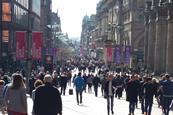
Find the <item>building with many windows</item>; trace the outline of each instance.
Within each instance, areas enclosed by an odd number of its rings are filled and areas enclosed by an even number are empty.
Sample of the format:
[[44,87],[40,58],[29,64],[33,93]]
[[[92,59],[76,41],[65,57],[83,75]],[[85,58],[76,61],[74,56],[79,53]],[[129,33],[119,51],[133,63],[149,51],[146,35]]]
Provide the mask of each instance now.
[[[144,42],[144,5],[145,7],[144,1],[146,0],[100,0],[96,8],[95,28],[93,29],[96,34],[95,35],[94,40],[96,45],[96,49],[101,51],[105,54],[101,58],[105,60],[106,63],[121,65],[120,66],[126,65],[130,67],[135,66],[141,66],[143,62]],[[86,38],[84,42],[88,41],[87,39],[91,39],[86,35],[93,33],[93,31],[87,31],[90,33],[83,35],[81,39]],[[115,50],[118,46],[119,50],[117,54]],[[131,51],[126,52],[126,48]],[[115,54],[117,55],[117,59],[116,60]]]
[[[33,31],[40,31],[40,20],[41,0],[1,0],[0,3],[0,67],[7,69],[7,68],[12,69],[8,66],[13,66],[17,64],[17,62],[15,58],[16,43],[15,34],[16,31],[26,31],[27,33],[27,43],[30,42],[31,42],[31,37],[30,39],[29,34]],[[28,50],[25,52],[29,52]],[[28,47],[30,46],[28,45],[27,45]]]

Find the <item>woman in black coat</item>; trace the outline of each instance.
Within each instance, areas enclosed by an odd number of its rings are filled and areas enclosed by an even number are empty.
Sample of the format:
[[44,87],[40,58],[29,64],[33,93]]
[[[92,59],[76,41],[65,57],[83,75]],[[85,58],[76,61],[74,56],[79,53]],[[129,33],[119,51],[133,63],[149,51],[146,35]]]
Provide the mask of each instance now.
[[139,85],[136,80],[136,77],[132,75],[130,80],[127,84],[127,87],[126,91],[127,95],[126,100],[129,101],[129,115],[134,115],[135,105],[135,104],[137,100],[138,92],[139,92],[138,89],[138,85]]

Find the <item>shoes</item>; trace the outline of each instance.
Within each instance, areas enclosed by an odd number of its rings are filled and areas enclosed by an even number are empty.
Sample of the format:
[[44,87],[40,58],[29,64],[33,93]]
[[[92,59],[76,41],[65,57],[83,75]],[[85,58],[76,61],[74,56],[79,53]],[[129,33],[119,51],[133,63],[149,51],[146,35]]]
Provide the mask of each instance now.
[[114,111],[112,111],[112,114],[114,114]]

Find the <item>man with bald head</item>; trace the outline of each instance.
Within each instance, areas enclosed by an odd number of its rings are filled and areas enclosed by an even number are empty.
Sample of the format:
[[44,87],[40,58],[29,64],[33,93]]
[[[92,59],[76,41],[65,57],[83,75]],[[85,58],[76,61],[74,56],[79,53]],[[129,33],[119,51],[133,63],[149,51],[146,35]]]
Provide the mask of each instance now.
[[44,77],[44,85],[41,86],[36,89],[35,94],[35,98],[34,102],[33,109],[35,115],[62,115],[62,102],[61,97],[59,91],[56,87],[52,86],[51,81],[52,83],[52,76],[50,74],[46,74]]

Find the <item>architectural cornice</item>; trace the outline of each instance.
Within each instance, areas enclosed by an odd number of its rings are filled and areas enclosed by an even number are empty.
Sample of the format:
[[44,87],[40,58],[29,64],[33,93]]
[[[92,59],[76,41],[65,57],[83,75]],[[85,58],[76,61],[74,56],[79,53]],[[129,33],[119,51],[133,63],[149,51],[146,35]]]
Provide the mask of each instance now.
[[168,20],[173,20],[173,0],[171,1],[169,1],[165,3],[166,8],[167,6],[168,14]]
[[155,8],[156,10],[156,21],[166,20],[168,16],[167,10],[168,10],[166,6],[162,3],[158,3],[160,4]]

